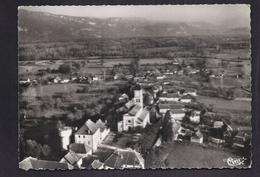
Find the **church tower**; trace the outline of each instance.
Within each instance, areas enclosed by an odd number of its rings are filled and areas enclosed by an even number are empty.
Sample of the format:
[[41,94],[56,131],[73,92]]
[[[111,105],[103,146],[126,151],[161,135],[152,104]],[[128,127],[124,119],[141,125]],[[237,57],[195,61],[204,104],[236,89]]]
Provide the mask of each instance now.
[[134,92],[134,98],[133,98],[135,103],[141,106],[142,109],[143,107],[143,91],[140,87],[140,89],[135,89]]

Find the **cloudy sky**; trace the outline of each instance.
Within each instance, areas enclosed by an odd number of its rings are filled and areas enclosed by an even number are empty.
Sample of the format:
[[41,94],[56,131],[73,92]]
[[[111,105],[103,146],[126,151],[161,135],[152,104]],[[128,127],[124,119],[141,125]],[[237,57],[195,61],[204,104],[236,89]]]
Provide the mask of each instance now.
[[250,5],[241,4],[227,5],[223,5],[160,5],[138,6],[29,6],[25,7],[25,6],[20,7],[20,8],[29,10],[47,12],[55,14],[74,16],[93,17],[101,18],[116,17],[140,17],[156,21],[186,22],[207,22],[221,24],[228,24],[232,23],[236,26],[249,26],[250,22]]

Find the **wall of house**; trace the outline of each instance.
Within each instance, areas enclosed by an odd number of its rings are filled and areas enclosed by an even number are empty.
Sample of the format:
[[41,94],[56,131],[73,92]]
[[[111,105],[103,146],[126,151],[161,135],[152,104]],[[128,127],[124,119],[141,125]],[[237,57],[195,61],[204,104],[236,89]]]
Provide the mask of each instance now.
[[110,131],[110,130],[111,129],[107,128],[102,132],[101,133],[101,141],[103,141]]
[[134,123],[136,116],[124,115],[123,118],[123,131],[129,131],[129,128],[130,130],[133,126],[134,128]]
[[91,150],[94,151],[95,151],[100,143],[101,142],[101,138],[100,138],[101,136],[99,128],[93,135],[83,135],[75,134],[75,143],[84,144],[85,144],[93,149]]
[[96,150],[98,146],[101,142],[100,136],[101,138],[100,129],[99,129],[93,134],[92,139],[92,147],[93,151],[97,151]]

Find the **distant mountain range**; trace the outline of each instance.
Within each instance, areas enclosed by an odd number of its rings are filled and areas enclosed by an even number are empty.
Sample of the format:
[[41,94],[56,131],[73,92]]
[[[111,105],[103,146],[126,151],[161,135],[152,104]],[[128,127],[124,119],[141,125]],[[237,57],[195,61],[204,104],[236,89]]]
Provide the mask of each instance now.
[[78,17],[59,15],[55,15],[50,13],[30,11],[19,9],[18,14],[18,26],[19,42],[54,42],[67,41],[86,40],[92,38],[115,38],[138,37],[153,37],[176,36],[205,35],[226,33],[244,35],[250,34],[249,29],[245,27],[235,28],[230,28],[207,23],[202,23],[158,22],[151,21],[141,18],[109,18],[103,19],[87,17]]

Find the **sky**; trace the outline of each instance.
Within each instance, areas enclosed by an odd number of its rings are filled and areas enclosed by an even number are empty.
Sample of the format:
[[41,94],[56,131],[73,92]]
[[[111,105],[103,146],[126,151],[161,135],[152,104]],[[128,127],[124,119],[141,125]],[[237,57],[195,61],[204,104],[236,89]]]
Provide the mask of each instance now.
[[55,14],[72,16],[91,17],[101,18],[116,17],[138,17],[145,18],[149,20],[158,21],[181,22],[205,22],[221,24],[227,24],[232,23],[238,26],[250,26],[250,6],[245,4],[240,4],[218,5],[213,5],[140,5],[136,6],[132,5],[126,6],[22,6],[18,8],[25,9],[35,11],[47,12]]

